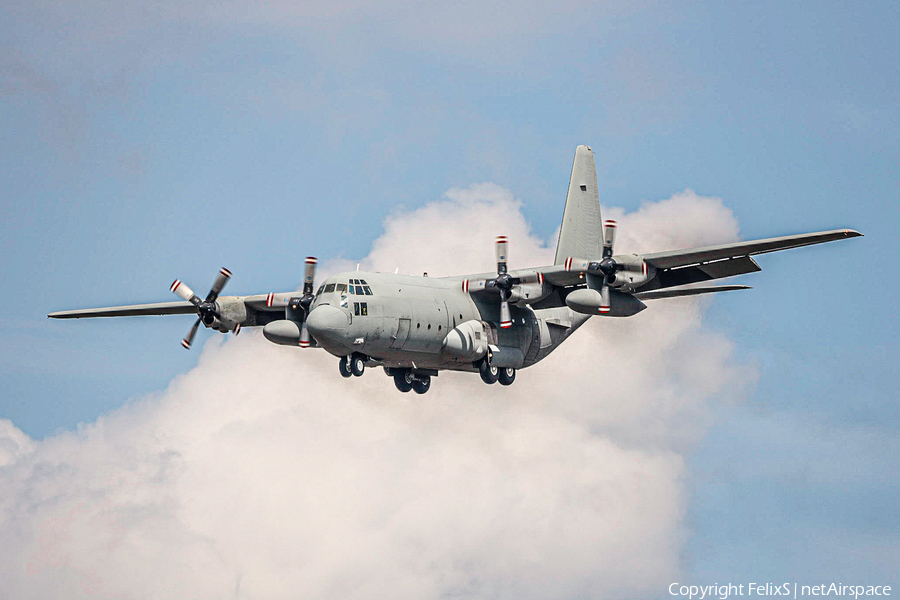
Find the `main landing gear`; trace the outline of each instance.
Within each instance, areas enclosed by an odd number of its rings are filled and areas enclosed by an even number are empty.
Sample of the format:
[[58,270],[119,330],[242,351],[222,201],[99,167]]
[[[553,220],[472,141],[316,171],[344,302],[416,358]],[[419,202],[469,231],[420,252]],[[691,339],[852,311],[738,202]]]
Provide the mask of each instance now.
[[516,374],[516,369],[512,368],[500,368],[489,364],[487,360],[482,360],[479,365],[479,372],[483,381],[488,384],[493,384],[499,381],[501,385],[508,386],[512,384],[515,380]]
[[352,355],[340,358],[339,365],[339,369],[342,376],[346,378],[353,376],[359,377],[364,373],[365,367],[366,357],[358,353],[351,354]]
[[395,385],[399,391],[406,393],[412,390],[419,394],[424,394],[430,389],[431,379],[430,375],[422,375],[413,373],[411,369],[402,368],[398,369],[391,369]]

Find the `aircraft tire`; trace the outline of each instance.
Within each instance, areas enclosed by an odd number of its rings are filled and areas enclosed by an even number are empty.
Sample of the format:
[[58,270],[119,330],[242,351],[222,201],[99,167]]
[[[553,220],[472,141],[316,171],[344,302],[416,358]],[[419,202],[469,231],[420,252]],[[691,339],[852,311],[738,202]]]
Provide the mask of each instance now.
[[397,369],[393,376],[395,385],[400,392],[407,393],[413,389],[413,383],[407,378],[408,370],[404,369]]
[[508,386],[512,384],[515,380],[516,376],[516,370],[513,368],[501,368],[499,372],[498,380],[501,385]]
[[418,394],[423,394],[427,392],[430,388],[431,380],[431,376],[425,376],[420,379],[417,379],[412,382],[412,387],[414,391]]
[[358,377],[363,375],[365,368],[365,360],[362,356],[358,354],[353,354],[349,360],[350,364],[350,368],[352,375]]
[[349,357],[341,357],[339,361],[339,369],[341,374],[344,378],[348,378],[352,376]]
[[482,379],[486,384],[492,384],[496,383],[499,377],[499,368],[490,366],[487,362],[483,362],[480,367],[479,372]]

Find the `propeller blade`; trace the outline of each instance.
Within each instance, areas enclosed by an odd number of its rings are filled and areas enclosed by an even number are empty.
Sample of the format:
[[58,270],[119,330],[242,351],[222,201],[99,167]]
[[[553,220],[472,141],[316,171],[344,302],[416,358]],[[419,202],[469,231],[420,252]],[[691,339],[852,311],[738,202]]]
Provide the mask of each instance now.
[[598,309],[599,313],[609,313],[611,309],[610,301],[610,297],[609,286],[604,279],[604,281],[600,290],[601,300],[600,305]]
[[316,272],[317,258],[313,257],[307,257],[305,263],[306,263],[305,270],[304,286],[303,291],[304,295],[312,295],[313,293],[315,273]]
[[509,305],[507,300],[501,300],[500,312],[501,320],[500,327],[505,329],[511,327],[512,325],[511,317],[510,312]]
[[185,300],[190,302],[196,306],[200,305],[201,301],[191,289],[185,284],[179,280],[176,279],[170,287],[170,290],[178,296]]
[[613,246],[614,244],[617,226],[616,221],[612,220],[608,220],[604,222],[604,237],[602,258],[608,258],[613,256]]
[[205,301],[208,302],[214,301],[218,296],[221,291],[232,275],[228,269],[223,267],[220,270],[215,280]]
[[188,350],[190,349],[194,338],[198,330],[201,320],[202,319],[198,318],[181,343],[184,348]]
[[497,236],[495,247],[497,262],[497,271],[499,276],[507,273],[507,260],[508,256],[507,252],[508,248],[508,240],[506,236]]
[[306,322],[304,319],[301,328],[299,343],[300,348],[308,348],[310,344],[309,337],[309,333],[307,327]]

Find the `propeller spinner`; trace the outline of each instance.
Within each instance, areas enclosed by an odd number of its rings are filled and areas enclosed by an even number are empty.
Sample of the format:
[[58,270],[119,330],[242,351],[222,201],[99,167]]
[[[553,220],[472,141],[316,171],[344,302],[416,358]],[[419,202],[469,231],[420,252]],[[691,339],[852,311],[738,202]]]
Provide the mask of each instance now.
[[[215,300],[233,274],[223,266],[220,270],[205,299],[201,300],[188,285],[177,279],[170,285],[170,290],[178,296],[194,305],[198,313],[198,318],[181,343],[185,349],[190,349],[192,343],[201,322],[211,326],[216,320],[221,319]],[[232,330],[236,336],[240,330],[239,322]]]

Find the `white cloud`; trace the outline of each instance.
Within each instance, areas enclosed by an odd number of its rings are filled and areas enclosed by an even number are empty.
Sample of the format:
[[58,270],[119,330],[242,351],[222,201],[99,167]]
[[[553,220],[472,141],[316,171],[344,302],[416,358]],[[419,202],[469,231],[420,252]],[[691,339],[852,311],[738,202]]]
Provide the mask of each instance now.
[[[545,598],[658,595],[677,573],[685,534],[686,472],[681,454],[702,431],[708,402],[746,391],[753,370],[733,362],[729,340],[702,327],[702,303],[690,299],[657,303],[628,320],[595,319],[543,363],[521,372],[514,387],[486,386],[476,376],[442,373],[426,396],[401,395],[379,369],[348,381],[338,376],[336,360],[322,352],[271,346],[257,332],[207,343],[196,369],[174,380],[166,391],[122,408],[76,430],[35,443],[6,421],[0,426],[0,579],[5,593],[14,598],[62,597],[329,598],[468,597]],[[364,264],[380,269],[447,274],[457,270],[491,270],[494,235],[508,234],[513,267],[547,263],[554,250],[532,234],[512,193],[489,183],[449,192],[443,200],[390,218]],[[647,238],[659,248],[737,237],[735,218],[719,202],[687,192],[620,218],[623,249]]]

